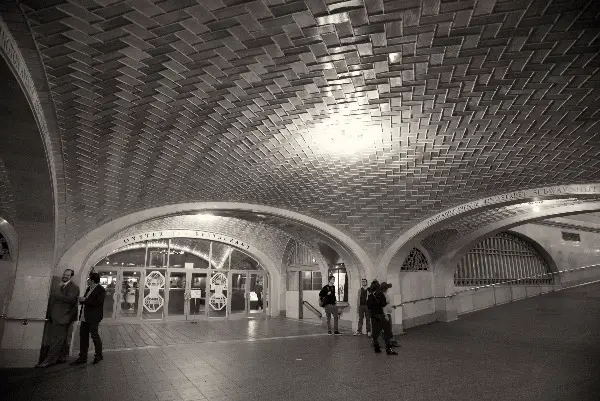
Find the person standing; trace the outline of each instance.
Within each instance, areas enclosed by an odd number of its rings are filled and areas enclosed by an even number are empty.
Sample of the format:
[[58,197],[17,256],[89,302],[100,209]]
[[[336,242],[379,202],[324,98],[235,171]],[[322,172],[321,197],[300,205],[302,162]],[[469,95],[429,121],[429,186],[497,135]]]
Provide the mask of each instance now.
[[91,335],[95,350],[95,354],[93,364],[97,364],[103,359],[102,350],[102,343],[98,331],[99,325],[103,318],[103,312],[105,296],[105,289],[100,284],[100,275],[94,272],[89,275],[87,287],[83,297],[79,297],[79,302],[82,306],[80,313],[80,319],[81,323],[80,330],[80,349],[79,358],[70,364],[75,365],[87,363],[87,358],[89,346],[89,338]]
[[385,295],[381,290],[381,286],[377,280],[374,280],[369,288],[370,292],[367,303],[371,315],[372,325],[372,338],[375,352],[380,354],[381,350],[378,338],[382,331],[386,347],[386,353],[389,355],[398,355],[393,349],[391,343],[391,330],[384,313],[384,308],[387,304]]
[[382,282],[381,285],[381,289],[384,294],[386,301],[386,305],[383,309],[383,311],[387,321],[386,324],[389,325],[390,342],[391,346],[396,347],[401,347],[394,338],[392,327],[392,314],[396,308],[392,303],[391,297],[387,289],[393,288],[391,283]]
[[331,317],[333,314],[334,320],[334,334],[338,335],[342,334],[338,330],[338,318],[339,320],[336,297],[335,278],[334,276],[328,276],[328,284],[323,287],[319,293],[319,298],[323,301],[322,306],[324,307],[327,319],[328,334],[332,334],[331,327]]
[[79,287],[71,280],[75,272],[71,269],[65,269],[61,278],[62,282],[60,286],[55,287],[51,295],[51,302],[49,336],[49,346],[48,353],[44,360],[35,367],[45,368],[58,363],[65,363],[68,357],[69,348],[68,335],[72,322],[76,320],[77,316],[77,298],[80,292]]
[[263,302],[262,298],[263,286],[259,283],[261,282],[257,282],[255,286],[254,291],[256,293],[257,297],[257,310],[260,309],[262,310],[263,308]]
[[368,336],[372,335],[371,334],[371,322],[369,312],[367,305],[368,289],[368,284],[366,279],[362,279],[361,283],[362,285],[358,292],[358,303],[357,301],[359,318],[358,323],[358,329],[354,335],[362,335],[362,330],[363,322],[366,318],[366,331]]

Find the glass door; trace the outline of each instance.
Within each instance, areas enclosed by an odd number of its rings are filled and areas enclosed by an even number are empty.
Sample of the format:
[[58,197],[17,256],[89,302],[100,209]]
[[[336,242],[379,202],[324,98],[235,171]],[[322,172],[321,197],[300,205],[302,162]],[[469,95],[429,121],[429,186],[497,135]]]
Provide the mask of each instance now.
[[142,295],[143,269],[128,269],[119,271],[117,282],[116,291],[117,292],[115,317],[120,320],[138,320],[141,316]]
[[171,269],[168,274],[169,275],[167,283],[167,318],[170,320],[186,320],[188,305],[188,289],[187,285],[188,281],[187,279],[188,275],[184,270],[179,270]]
[[265,275],[263,272],[229,271],[229,292],[231,296],[228,308],[230,318],[249,317],[261,317],[265,315],[266,301],[265,303],[266,291]]
[[240,317],[245,317],[247,314],[247,298],[248,294],[247,287],[247,274],[244,272],[237,272],[231,271],[229,274],[229,285],[230,301],[228,306],[229,310],[229,317],[233,318]]
[[111,319],[111,320],[115,318],[115,309],[117,304],[118,296],[118,277],[117,270],[103,269],[94,269],[100,276],[100,285],[104,286],[105,292],[104,310],[103,313],[104,319]]
[[167,307],[167,320],[195,320],[207,318],[206,317],[207,272],[187,269],[170,269],[168,273],[169,277],[167,284],[167,297],[166,301]]
[[206,318],[207,312],[207,288],[208,284],[207,279],[207,271],[196,271],[187,271],[188,293],[188,305],[187,320],[194,320]]
[[266,282],[264,273],[248,273],[249,278],[248,280],[248,289],[247,306],[248,314],[252,317],[260,317],[265,315],[266,293]]

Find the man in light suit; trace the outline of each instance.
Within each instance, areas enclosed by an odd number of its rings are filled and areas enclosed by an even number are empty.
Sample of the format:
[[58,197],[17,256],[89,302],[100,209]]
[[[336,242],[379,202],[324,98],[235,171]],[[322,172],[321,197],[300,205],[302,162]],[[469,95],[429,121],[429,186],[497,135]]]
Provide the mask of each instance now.
[[91,335],[95,350],[95,356],[92,364],[97,364],[103,359],[102,350],[102,343],[98,332],[100,323],[103,318],[103,311],[106,291],[100,283],[100,275],[95,272],[89,274],[87,287],[83,297],[79,297],[79,302],[82,306],[79,318],[81,322],[80,331],[80,351],[78,359],[71,363],[71,365],[87,364],[87,357],[89,346],[89,338]]
[[59,363],[65,363],[68,356],[68,334],[72,322],[76,320],[77,314],[77,300],[80,290],[78,286],[71,280],[74,274],[73,269],[67,269],[63,272],[62,279],[62,284],[54,289],[52,293],[51,310],[50,316],[51,324],[49,331],[50,342],[47,357],[39,364],[35,367],[44,368]]

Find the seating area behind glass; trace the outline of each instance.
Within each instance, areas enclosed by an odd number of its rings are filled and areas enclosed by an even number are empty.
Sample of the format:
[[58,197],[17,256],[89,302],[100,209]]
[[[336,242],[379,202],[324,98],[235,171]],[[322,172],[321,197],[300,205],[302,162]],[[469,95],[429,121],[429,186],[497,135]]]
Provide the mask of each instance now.
[[268,308],[268,274],[253,257],[236,248],[222,243],[193,238],[172,238],[161,240],[153,240],[127,245],[108,255],[92,268],[101,275],[101,284],[106,290],[104,316],[107,321],[132,321],[197,320],[212,318],[233,318],[264,317]]

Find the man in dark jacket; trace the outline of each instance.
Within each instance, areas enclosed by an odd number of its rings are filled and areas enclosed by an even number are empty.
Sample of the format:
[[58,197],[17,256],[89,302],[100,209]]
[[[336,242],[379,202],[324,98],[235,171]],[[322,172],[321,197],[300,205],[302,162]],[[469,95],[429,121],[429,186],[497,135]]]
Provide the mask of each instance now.
[[336,299],[335,276],[329,276],[328,281],[328,285],[323,287],[319,294],[319,298],[323,300],[323,306],[325,310],[327,319],[328,333],[332,335],[331,326],[331,317],[333,314],[334,320],[334,334],[338,335],[342,334],[338,330],[338,319],[339,319]]
[[77,299],[80,291],[78,286],[71,280],[75,272],[71,269],[67,269],[63,272],[61,285],[54,288],[51,295],[50,325],[48,333],[49,337],[49,346],[48,353],[44,360],[35,367],[44,368],[57,363],[64,363],[68,357],[68,335],[71,324],[77,319]]
[[371,321],[367,305],[368,289],[367,279],[362,279],[362,286],[358,292],[358,303],[357,301],[359,317],[358,324],[358,328],[355,335],[362,335],[363,320],[366,320],[366,331],[368,336],[372,335],[371,334]]
[[100,275],[94,272],[89,274],[88,286],[83,297],[79,297],[79,302],[82,306],[80,314],[80,319],[81,323],[80,330],[80,353],[78,359],[70,364],[74,365],[87,363],[87,357],[89,346],[90,335],[94,343],[95,353],[93,364],[97,364],[103,359],[102,350],[102,343],[98,331],[100,322],[103,318],[103,312],[105,296],[105,290],[100,284]]
[[393,349],[391,343],[392,334],[391,331],[391,324],[386,318],[383,309],[387,304],[385,296],[381,289],[380,283],[376,280],[374,280],[369,288],[370,293],[368,297],[367,303],[371,317],[372,325],[372,336],[374,348],[376,353],[380,353],[381,350],[378,338],[382,330],[386,348],[386,353],[389,355],[398,355]]

